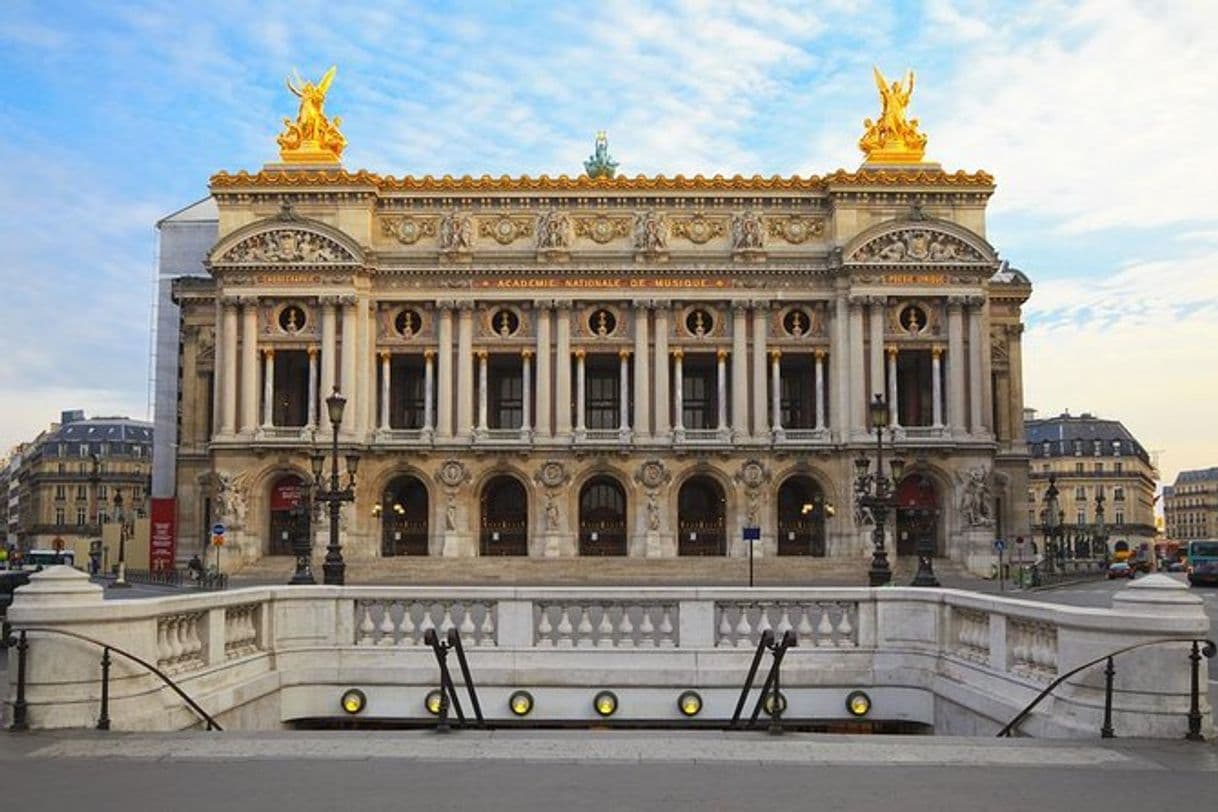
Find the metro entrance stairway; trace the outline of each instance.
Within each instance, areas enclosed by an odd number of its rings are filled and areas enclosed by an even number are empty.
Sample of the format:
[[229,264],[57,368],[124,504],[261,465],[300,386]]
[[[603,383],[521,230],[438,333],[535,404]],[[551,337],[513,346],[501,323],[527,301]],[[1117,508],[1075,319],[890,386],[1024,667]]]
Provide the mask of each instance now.
[[[693,557],[670,559],[645,559],[618,557],[543,559],[519,557],[497,557],[450,559],[405,556],[347,563],[346,583],[350,585],[374,584],[565,585],[684,585],[739,586],[748,584],[748,560],[743,558]],[[871,558],[768,557],[754,560],[754,581],[757,586],[865,586]],[[286,583],[294,570],[294,558],[271,555],[234,572],[234,585],[245,583]],[[891,557],[894,585],[909,585],[917,566],[915,557]],[[978,580],[966,574],[961,566],[945,559],[935,559],[936,574],[954,584]],[[314,565],[315,578],[321,583],[321,569],[319,560]]]

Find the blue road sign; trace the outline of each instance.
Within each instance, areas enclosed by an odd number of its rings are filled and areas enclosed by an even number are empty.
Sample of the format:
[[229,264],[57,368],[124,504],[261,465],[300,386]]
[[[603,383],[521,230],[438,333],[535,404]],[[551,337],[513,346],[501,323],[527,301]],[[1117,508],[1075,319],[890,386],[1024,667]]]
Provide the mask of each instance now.
[[756,541],[761,539],[761,532],[759,527],[745,527],[743,530],[743,539],[747,541]]
[[212,535],[224,535],[225,531],[225,526],[221,523],[215,523],[212,528]]

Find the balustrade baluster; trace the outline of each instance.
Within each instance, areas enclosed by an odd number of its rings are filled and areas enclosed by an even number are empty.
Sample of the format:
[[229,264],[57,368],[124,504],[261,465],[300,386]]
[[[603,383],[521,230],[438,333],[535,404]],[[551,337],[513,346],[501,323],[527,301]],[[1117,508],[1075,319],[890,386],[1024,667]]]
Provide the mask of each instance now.
[[548,614],[549,607],[543,604],[539,606],[540,615],[537,630],[537,645],[543,647],[551,647],[555,644],[552,637],[553,627],[549,619]]
[[386,602],[383,606],[381,621],[379,625],[379,631],[380,635],[376,645],[387,646],[391,646],[396,643],[395,636],[395,625],[392,618],[392,610],[396,603]]
[[833,624],[830,615],[829,605],[825,604],[818,604],[820,611],[820,617],[817,629],[817,633],[816,646],[833,646]]
[[626,648],[635,646],[634,633],[635,628],[631,620],[629,615],[631,608],[629,605],[623,605],[621,618],[617,630],[617,646]]
[[573,632],[574,628],[571,619],[571,612],[575,611],[579,611],[578,607],[572,604],[568,604],[560,607],[560,616],[559,623],[557,627],[557,646],[567,648],[574,646]]
[[597,636],[596,645],[599,647],[611,647],[614,645],[613,636],[613,626],[610,620],[610,613],[611,605],[607,604],[602,607],[600,622],[597,627]]
[[418,643],[420,639],[416,634],[417,628],[413,618],[414,603],[409,601],[402,602],[403,612],[402,620],[400,624],[401,636],[400,645],[413,645]]
[[752,628],[748,616],[748,606],[745,604],[739,604],[740,617],[736,627],[736,633],[735,646],[739,648],[749,648],[753,646],[754,642],[752,638]]
[[674,633],[674,627],[671,619],[670,608],[665,605],[659,629],[660,640],[659,645],[664,648],[675,647],[677,643]]
[[373,638],[375,627],[372,620],[371,611],[372,601],[366,601],[357,604],[361,610],[362,618],[359,628],[359,637],[356,645],[371,645],[373,642]]
[[591,622],[591,618],[590,607],[580,607],[576,610],[580,612],[581,618],[577,628],[577,635],[576,644],[580,647],[588,647],[593,646],[593,628]]
[[850,619],[850,613],[851,605],[846,603],[838,603],[841,613],[840,621],[837,625],[837,631],[838,635],[837,642],[838,647],[855,647],[854,632],[854,628]]
[[720,620],[717,646],[730,645],[733,632],[733,625],[730,621],[729,616],[729,608],[727,604],[722,604],[720,607]]

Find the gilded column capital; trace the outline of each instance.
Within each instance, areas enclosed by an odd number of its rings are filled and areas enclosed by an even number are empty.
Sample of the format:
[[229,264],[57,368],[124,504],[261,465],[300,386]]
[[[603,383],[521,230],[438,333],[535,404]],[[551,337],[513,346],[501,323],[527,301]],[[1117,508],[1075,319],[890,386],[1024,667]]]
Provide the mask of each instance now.
[[619,349],[618,354],[619,358],[622,359],[628,358],[633,352],[628,348],[623,347]]
[[940,358],[944,353],[944,348],[939,345],[934,345],[931,349],[933,359],[934,358]]
[[429,348],[424,350],[423,354],[426,361],[431,361],[435,358],[436,354],[436,349]]
[[716,357],[718,361],[725,361],[729,357],[730,351],[726,349],[718,349],[716,352]]
[[481,361],[487,360],[488,356],[488,351],[485,349],[479,349],[475,351],[475,356]]
[[678,360],[683,359],[684,353],[683,349],[679,348],[671,349],[671,355],[673,358]]
[[586,354],[585,349],[581,347],[582,348],[577,348],[572,351],[573,357],[577,359],[583,359]]
[[392,353],[387,350],[382,350],[377,353],[378,357],[382,362],[390,360]]
[[307,356],[311,359],[316,358],[319,354],[320,351],[318,347],[311,345],[306,348]]
[[780,360],[783,354],[781,349],[774,348],[768,351],[769,356],[772,361]]
[[895,358],[898,354],[898,347],[894,345],[889,345],[885,347],[886,354],[891,358]]
[[527,348],[523,348],[520,352],[521,357],[524,359],[531,359],[534,355],[534,350]]
[[270,360],[274,358],[275,352],[274,348],[263,348],[262,353],[266,359]]
[[815,358],[822,361],[828,356],[828,352],[824,349],[817,348],[813,353]]

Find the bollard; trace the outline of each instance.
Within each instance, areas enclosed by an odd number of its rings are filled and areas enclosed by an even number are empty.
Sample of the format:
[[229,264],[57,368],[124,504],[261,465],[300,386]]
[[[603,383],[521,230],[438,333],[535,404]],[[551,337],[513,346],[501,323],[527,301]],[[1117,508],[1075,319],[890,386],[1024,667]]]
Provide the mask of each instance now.
[[1204,737],[1201,732],[1202,718],[1199,706],[1199,676],[1201,655],[1198,641],[1194,639],[1189,657],[1191,665],[1190,708],[1188,716],[1188,732],[1185,739],[1192,741],[1204,741]]
[[104,647],[101,663],[102,677],[100,711],[96,728],[100,730],[110,730],[110,719],[108,711],[109,697],[109,681],[111,660],[109,647]]
[[1112,708],[1113,688],[1115,669],[1111,655],[1107,660],[1105,671],[1105,677],[1106,681],[1105,690],[1105,697],[1104,718],[1101,733],[1101,738],[1114,738],[1114,733],[1112,723]]
[[17,668],[17,690],[16,697],[13,707],[13,720],[10,727],[11,731],[25,731],[29,730],[27,714],[28,710],[25,697],[26,677],[26,664],[28,648],[27,631],[21,630],[16,647],[18,653]]

